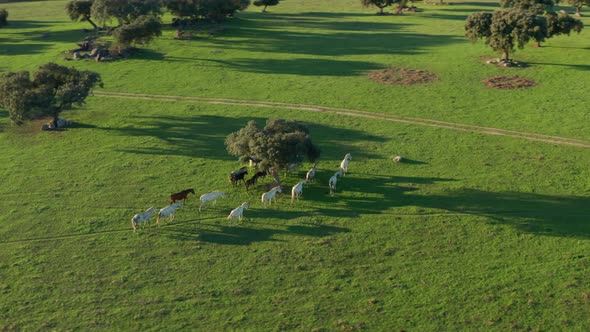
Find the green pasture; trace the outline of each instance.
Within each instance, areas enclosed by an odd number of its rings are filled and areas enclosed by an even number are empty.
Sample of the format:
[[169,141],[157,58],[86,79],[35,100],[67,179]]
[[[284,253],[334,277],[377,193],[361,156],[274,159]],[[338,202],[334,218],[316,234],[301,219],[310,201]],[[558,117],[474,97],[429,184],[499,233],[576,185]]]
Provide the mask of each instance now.
[[[514,54],[515,60],[526,62],[530,67],[508,70],[484,64],[483,59],[497,55],[482,43],[472,44],[464,37],[463,26],[465,18],[474,11],[497,9],[497,2],[469,2],[443,6],[418,4],[423,12],[377,17],[374,9],[364,9],[358,0],[325,0],[321,1],[287,0],[264,15],[254,6],[220,28],[208,28],[188,41],[173,40],[174,30],[169,26],[161,38],[148,47],[136,58],[126,61],[103,64],[91,62],[65,62],[59,52],[75,48],[75,42],[86,36],[80,29],[92,27],[87,23],[72,23],[62,11],[66,1],[34,2],[3,4],[10,12],[11,26],[0,29],[0,70],[33,69],[49,60],[101,72],[105,81],[105,90],[116,91],[232,98],[299,103],[378,111],[466,123],[590,139],[590,134],[584,125],[589,119],[587,106],[590,102],[585,86],[590,68],[587,61],[590,42],[590,34],[584,30],[580,35],[562,36],[551,39],[539,49],[530,45]],[[407,87],[383,86],[368,80],[365,73],[390,66],[399,66],[432,71],[440,77],[437,83]],[[540,84],[533,89],[510,91],[491,90],[481,80],[498,75],[520,75],[534,80]],[[590,25],[588,18],[584,17],[585,25]],[[213,36],[205,32],[215,30]],[[171,22],[168,15],[163,21]]]
[[[3,134],[1,144],[11,151],[0,156],[3,185],[0,191],[0,248],[0,320],[6,329],[116,329],[282,330],[343,329],[364,326],[371,330],[537,329],[541,330],[584,329],[588,328],[588,216],[589,154],[583,149],[361,119],[246,107],[211,106],[166,102],[118,100],[96,97],[83,110],[70,112],[67,116],[78,123],[75,127],[59,133],[37,133],[33,125]],[[252,119],[263,121],[271,116],[306,121],[323,152],[316,182],[305,189],[303,199],[293,205],[285,194],[274,207],[262,208],[259,190],[252,193],[229,185],[226,173],[241,166],[224,152],[223,138]],[[171,192],[193,187],[199,194],[218,189],[229,195],[199,215],[193,196],[171,225],[131,232],[130,217],[154,205],[162,208]],[[328,195],[327,181],[346,151],[353,155],[349,174],[340,181],[335,196]],[[243,201],[251,202],[244,224],[229,227],[224,217]],[[305,175],[303,170],[282,179],[288,187]],[[399,154],[409,161],[396,165],[390,158]]]
[[[217,331],[401,331],[585,331],[590,329],[590,177],[588,149],[358,117],[271,108],[115,98],[95,96],[84,107],[62,113],[76,125],[59,132],[39,132],[42,120],[12,128],[6,111],[0,112],[0,330]],[[69,22],[62,10],[65,1],[8,3],[0,6],[9,10],[10,26],[0,29],[0,70],[32,70],[49,60],[101,73],[107,91],[229,98],[321,105],[420,117],[587,139],[587,74],[588,33],[549,40],[544,47],[519,50],[514,57],[530,65],[521,69],[501,69],[482,64],[480,57],[494,56],[485,46],[469,44],[463,37],[462,21],[471,11],[495,9],[495,3],[485,2],[438,6],[417,4],[423,12],[379,18],[353,0],[287,0],[262,15],[255,6],[222,26],[213,36],[203,34],[191,41],[173,41],[171,29],[131,60],[109,63],[64,61],[61,53],[83,37],[86,24]],[[262,124],[269,118],[295,119],[308,123],[313,141],[323,150],[316,181],[305,188],[302,199],[292,204],[288,193],[280,196],[276,205],[265,208],[260,204],[261,187],[248,192],[241,186],[233,189],[226,178],[229,172],[243,166],[225,152],[224,138],[253,119]],[[198,195],[214,190],[225,191],[226,198],[198,213],[197,199],[192,195],[173,222],[132,232],[130,218],[152,206],[163,207],[170,193],[193,187]],[[407,87],[381,86],[365,78],[368,71],[393,65],[430,70],[439,76],[437,83]],[[512,91],[490,90],[480,81],[489,76],[507,74],[530,77],[540,84],[532,89]],[[351,153],[350,173],[339,181],[335,196],[328,195],[327,182],[346,153]],[[251,204],[241,225],[227,225],[226,215],[244,201]],[[281,176],[287,190],[302,178],[311,164],[307,163],[298,172]],[[398,155],[407,159],[399,165],[391,160]]]

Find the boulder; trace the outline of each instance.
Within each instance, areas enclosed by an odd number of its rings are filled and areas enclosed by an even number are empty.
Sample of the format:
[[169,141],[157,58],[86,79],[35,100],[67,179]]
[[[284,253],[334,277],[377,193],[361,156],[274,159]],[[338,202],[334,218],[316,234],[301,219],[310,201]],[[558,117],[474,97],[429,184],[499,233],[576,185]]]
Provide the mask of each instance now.
[[79,60],[80,58],[80,53],[77,51],[73,53],[73,59],[75,60]]
[[98,48],[93,48],[90,53],[89,56],[91,57],[95,57],[101,50]]

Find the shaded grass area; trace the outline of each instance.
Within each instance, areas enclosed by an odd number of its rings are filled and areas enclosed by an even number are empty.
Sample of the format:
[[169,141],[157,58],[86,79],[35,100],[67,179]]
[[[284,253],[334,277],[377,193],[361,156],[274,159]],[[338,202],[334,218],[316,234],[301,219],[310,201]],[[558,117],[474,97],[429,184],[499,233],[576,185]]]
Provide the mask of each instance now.
[[[0,323],[7,329],[164,329],[337,330],[364,326],[368,330],[434,330],[587,329],[587,284],[589,223],[587,152],[583,149],[399,124],[305,112],[167,102],[119,100],[97,97],[90,99],[86,109],[63,113],[77,125],[62,132],[40,132],[35,127],[7,128],[0,138],[0,144],[7,153],[0,155],[0,172],[4,180],[0,193]],[[251,119],[261,122],[270,117],[297,119],[308,123],[313,140],[323,149],[316,181],[305,188],[301,201],[291,203],[288,195],[282,195],[275,206],[264,208],[260,202],[261,188],[246,192],[243,187],[232,188],[225,177],[240,164],[225,154],[223,139]],[[198,194],[223,189],[228,196],[198,213],[194,195],[173,222],[132,232],[129,218],[149,206],[165,206],[169,193],[193,186]],[[339,180],[335,196],[328,195],[327,181],[346,152],[353,155],[348,174]],[[229,226],[225,218],[231,209],[246,201],[251,202],[242,224]],[[282,178],[287,188],[303,178],[308,165]],[[395,155],[405,156],[407,163],[391,162]]]

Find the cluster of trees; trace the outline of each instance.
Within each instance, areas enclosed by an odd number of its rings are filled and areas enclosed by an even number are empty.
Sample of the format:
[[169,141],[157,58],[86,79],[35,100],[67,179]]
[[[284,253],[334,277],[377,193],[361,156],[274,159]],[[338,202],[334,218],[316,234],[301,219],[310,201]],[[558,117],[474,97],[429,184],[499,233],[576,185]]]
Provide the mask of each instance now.
[[502,61],[510,62],[510,54],[517,48],[522,49],[529,41],[536,41],[537,45],[549,38],[563,34],[569,35],[572,31],[579,32],[584,28],[582,22],[566,14],[548,11],[554,4],[545,0],[502,0],[502,6],[509,7],[509,10],[500,10],[493,12],[479,12],[471,14],[465,22],[465,28],[466,36],[473,42],[481,39],[494,50],[502,53]]
[[239,157],[240,161],[247,162],[253,155],[262,160],[258,165],[263,169],[273,168],[280,169],[287,169],[289,164],[300,163],[306,159],[314,163],[320,156],[320,149],[312,143],[307,126],[297,121],[277,119],[268,119],[264,128],[259,127],[255,121],[249,121],[245,127],[236,132],[232,133],[227,137],[225,142],[228,154]]
[[[113,30],[113,35],[120,49],[133,45],[148,43],[156,37],[161,36],[162,23],[160,18],[165,10],[180,18],[190,18],[196,20],[208,20],[216,22],[233,15],[238,11],[246,9],[250,4],[250,0],[72,0],[66,4],[66,12],[72,21],[82,21],[90,23],[94,29],[98,29],[97,22],[103,26],[116,20],[117,25]],[[256,4],[265,6],[276,5],[279,0],[257,0]]]
[[5,9],[0,9],[0,27],[7,25],[8,11]]
[[45,116],[52,116],[56,128],[59,115],[64,109],[69,109],[76,105],[82,105],[87,97],[95,86],[102,86],[101,78],[99,74],[89,71],[80,71],[74,68],[70,68],[51,63],[42,66],[31,75],[28,71],[9,72],[0,77],[0,106],[8,110],[10,119],[14,124],[19,125],[28,119]]

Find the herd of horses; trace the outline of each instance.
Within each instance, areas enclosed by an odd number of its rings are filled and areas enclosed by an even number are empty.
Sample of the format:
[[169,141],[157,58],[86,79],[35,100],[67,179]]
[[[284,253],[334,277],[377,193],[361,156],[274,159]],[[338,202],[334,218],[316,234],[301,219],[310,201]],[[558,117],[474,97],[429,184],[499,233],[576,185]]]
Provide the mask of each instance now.
[[[156,225],[159,225],[161,219],[170,222],[174,220],[176,209],[183,206],[189,194],[196,195],[195,190],[191,188],[170,195],[170,204],[158,211]],[[235,187],[241,180],[244,184],[247,191],[257,183],[258,179],[263,178],[270,172],[266,171],[259,171],[254,174],[252,178],[246,180],[245,178],[248,173],[248,167],[243,167],[230,173],[229,180]],[[303,191],[303,187],[314,180],[318,164],[316,162],[306,174],[305,178],[292,187],[291,194],[291,200],[299,199]],[[340,165],[340,167],[328,181],[331,196],[335,191],[338,178],[346,175],[349,163],[352,159],[351,154],[346,154]],[[134,215],[131,220],[132,228],[134,232],[140,225],[147,225],[152,216],[158,209],[155,207],[151,207],[144,212]],[[275,181],[269,190],[262,194],[261,201],[263,206],[271,205],[273,200],[276,204],[277,195],[282,192],[281,184]],[[215,205],[218,198],[224,198],[225,194],[220,191],[213,191],[199,196],[199,212],[208,203],[212,201]],[[245,202],[238,207],[232,210],[226,219],[230,222],[235,219],[242,220],[244,211],[249,208],[249,204]]]

